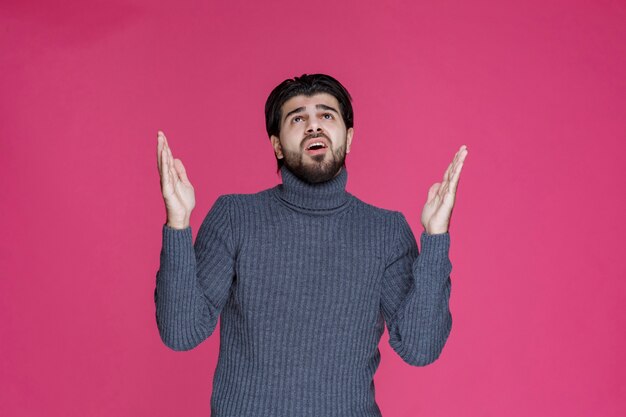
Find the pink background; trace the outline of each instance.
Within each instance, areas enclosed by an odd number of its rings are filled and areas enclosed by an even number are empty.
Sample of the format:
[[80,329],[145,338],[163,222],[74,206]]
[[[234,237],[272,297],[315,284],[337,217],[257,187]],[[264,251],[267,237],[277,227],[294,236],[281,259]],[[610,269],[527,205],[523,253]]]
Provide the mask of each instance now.
[[355,135],[348,162],[348,191],[371,204],[404,212],[417,236],[421,231],[419,216],[430,184],[438,181],[457,149],[464,143],[470,149],[461,177],[451,228],[453,330],[439,361],[422,368],[408,366],[389,348],[387,332],[381,340],[382,362],[375,379],[377,400],[385,417],[444,416],[626,416],[624,237],[625,233],[626,7],[624,1],[461,1],[318,2],[32,1],[0,2],[0,167],[2,244],[0,258],[0,416],[210,416],[209,398],[219,342],[218,332],[193,351],[172,352],[160,340],[155,322],[153,294],[165,214],[156,165],[156,131],[164,129],[175,155],[184,161],[198,198],[192,220],[193,234],[219,194],[255,192],[278,184],[273,153],[264,130],[263,103],[273,87],[286,78],[320,71],[337,77],[354,96]]

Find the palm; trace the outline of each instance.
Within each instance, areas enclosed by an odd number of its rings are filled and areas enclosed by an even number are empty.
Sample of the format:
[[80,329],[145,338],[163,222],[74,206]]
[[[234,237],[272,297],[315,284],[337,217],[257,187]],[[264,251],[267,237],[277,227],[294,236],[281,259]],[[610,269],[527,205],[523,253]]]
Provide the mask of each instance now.
[[167,211],[168,219],[182,220],[188,218],[195,205],[195,196],[194,189],[188,178],[183,164],[180,159],[174,159],[164,134],[160,131],[158,136],[157,159],[161,182],[161,188]]
[[434,234],[447,233],[455,201],[457,187],[464,160],[468,152],[467,148],[464,144],[459,150],[445,172],[441,183],[436,183],[431,186],[428,193],[428,197],[421,214],[421,221],[424,228],[428,234]]
[[162,182],[162,191],[166,206],[167,211],[171,213],[184,212],[189,213],[195,206],[195,193],[192,185],[188,182],[179,179],[173,181],[169,180]]

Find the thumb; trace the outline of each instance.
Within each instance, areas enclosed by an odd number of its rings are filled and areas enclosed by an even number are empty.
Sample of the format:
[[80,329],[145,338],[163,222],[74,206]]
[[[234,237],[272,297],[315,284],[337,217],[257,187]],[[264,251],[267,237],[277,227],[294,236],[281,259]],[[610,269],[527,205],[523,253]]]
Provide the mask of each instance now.
[[185,167],[180,159],[175,159],[174,162],[174,166],[177,173],[179,177],[184,183],[189,184],[189,181],[187,176]]
[[427,201],[431,201],[434,198],[438,191],[441,186],[441,183],[434,183],[430,188],[428,192],[428,196]]

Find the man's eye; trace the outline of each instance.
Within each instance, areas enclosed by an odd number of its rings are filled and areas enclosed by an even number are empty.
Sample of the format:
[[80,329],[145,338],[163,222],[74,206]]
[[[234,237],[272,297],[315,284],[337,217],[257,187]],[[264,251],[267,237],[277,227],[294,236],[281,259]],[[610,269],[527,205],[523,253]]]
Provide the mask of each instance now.
[[323,117],[329,116],[329,119],[333,119],[334,117],[333,115],[329,113],[326,113],[322,115],[325,116]]
[[301,116],[297,116],[292,119],[295,123],[297,120],[298,119],[302,119],[302,118]]

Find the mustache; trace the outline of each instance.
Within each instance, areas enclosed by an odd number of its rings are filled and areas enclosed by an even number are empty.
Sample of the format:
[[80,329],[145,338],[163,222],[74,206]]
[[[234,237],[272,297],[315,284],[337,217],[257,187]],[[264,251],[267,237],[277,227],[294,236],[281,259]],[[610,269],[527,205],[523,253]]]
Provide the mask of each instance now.
[[328,136],[322,132],[315,132],[317,133],[310,134],[304,137],[304,138],[302,142],[303,143],[310,139],[321,137],[323,137],[327,139],[329,143],[333,143],[332,142]]

